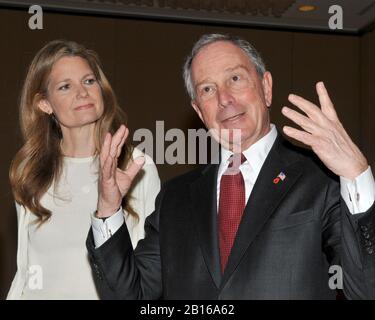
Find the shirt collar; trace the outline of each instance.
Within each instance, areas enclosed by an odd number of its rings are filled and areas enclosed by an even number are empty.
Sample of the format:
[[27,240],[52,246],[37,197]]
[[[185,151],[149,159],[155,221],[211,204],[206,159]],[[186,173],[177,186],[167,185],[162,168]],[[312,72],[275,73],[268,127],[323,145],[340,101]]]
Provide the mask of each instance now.
[[[262,166],[271,148],[277,137],[277,132],[276,128],[274,124],[270,124],[271,130],[267,134],[252,145],[247,149],[242,151],[251,167],[257,175],[259,173]],[[233,152],[222,147],[221,150],[221,161],[220,166],[222,169],[226,169],[230,158],[233,154]]]

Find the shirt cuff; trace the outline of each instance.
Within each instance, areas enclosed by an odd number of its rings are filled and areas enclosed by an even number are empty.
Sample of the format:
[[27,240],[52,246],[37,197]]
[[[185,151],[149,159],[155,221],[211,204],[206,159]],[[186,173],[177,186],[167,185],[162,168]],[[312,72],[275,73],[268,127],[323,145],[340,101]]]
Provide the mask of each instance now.
[[373,204],[375,200],[375,183],[373,175],[370,166],[367,169],[353,180],[348,179],[340,176],[340,187],[341,195],[345,202],[351,214],[354,214],[366,212]]
[[94,213],[91,217],[91,221],[93,233],[95,248],[99,247],[104,243],[121,227],[124,222],[124,217],[122,207],[116,212],[116,213],[109,217],[104,220],[96,217],[95,217]]

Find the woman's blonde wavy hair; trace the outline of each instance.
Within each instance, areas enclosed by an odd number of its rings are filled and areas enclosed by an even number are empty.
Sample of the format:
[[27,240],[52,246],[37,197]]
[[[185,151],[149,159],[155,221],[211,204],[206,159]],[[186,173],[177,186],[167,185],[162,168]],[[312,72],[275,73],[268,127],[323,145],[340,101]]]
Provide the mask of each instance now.
[[[12,161],[9,174],[11,186],[14,197],[17,202],[27,208],[38,217],[38,221],[40,225],[48,220],[51,216],[51,211],[41,205],[40,199],[47,191],[53,182],[58,182],[62,171],[63,157],[60,146],[62,135],[60,127],[55,118],[40,110],[37,104],[47,97],[47,84],[53,66],[60,58],[68,56],[76,56],[85,59],[92,70],[101,89],[104,106],[103,116],[95,122],[95,155],[100,154],[101,144],[107,131],[113,133],[117,128],[126,121],[126,116],[119,106],[113,90],[102,70],[98,55],[93,51],[86,48],[82,45],[72,41],[60,40],[55,40],[46,44],[36,55],[30,65],[27,74],[22,90],[19,107],[20,123],[24,143]],[[125,168],[131,158],[132,147],[126,142],[118,162],[120,168]],[[123,208],[133,216],[138,219],[137,213],[130,207],[128,196],[123,199]]]

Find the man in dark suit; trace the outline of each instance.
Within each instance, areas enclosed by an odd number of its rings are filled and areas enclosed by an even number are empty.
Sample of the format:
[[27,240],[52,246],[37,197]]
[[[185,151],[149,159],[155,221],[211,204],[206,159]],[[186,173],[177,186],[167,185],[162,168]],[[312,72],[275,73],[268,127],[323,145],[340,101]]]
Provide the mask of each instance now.
[[302,130],[284,126],[285,134],[310,146],[313,152],[295,147],[285,139],[270,122],[269,113],[272,97],[272,78],[255,49],[246,41],[228,36],[215,34],[203,36],[195,45],[185,64],[184,78],[194,109],[222,146],[219,164],[211,164],[171,180],[164,185],[156,201],[155,211],[145,222],[146,235],[134,251],[120,208],[121,198],[128,190],[134,177],[142,165],[142,161],[134,162],[126,172],[116,169],[116,161],[128,132],[123,126],[113,137],[107,136],[100,157],[101,165],[98,210],[88,237],[87,244],[97,287],[102,298],[130,299],[335,299],[335,287],[329,286],[329,268],[333,265],[342,269],[344,293],[349,298],[375,298],[374,210],[375,182],[366,159],[351,140],[340,123],[323,83],[317,83],[317,90],[321,108],[295,95],[289,95],[289,101],[303,111],[305,115],[284,106],[282,113],[300,126]]

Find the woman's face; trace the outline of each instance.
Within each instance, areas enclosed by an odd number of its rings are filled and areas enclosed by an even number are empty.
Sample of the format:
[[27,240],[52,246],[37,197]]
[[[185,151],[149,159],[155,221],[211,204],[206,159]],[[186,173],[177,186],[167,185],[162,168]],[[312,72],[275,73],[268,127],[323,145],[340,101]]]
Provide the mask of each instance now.
[[93,72],[85,59],[77,56],[70,57],[69,56],[60,58],[53,66],[48,80],[47,89],[47,95],[46,99],[41,100],[38,107],[44,112],[49,114],[53,113],[62,127],[71,128],[82,127],[93,123],[99,119],[103,113],[104,107],[101,89]]

